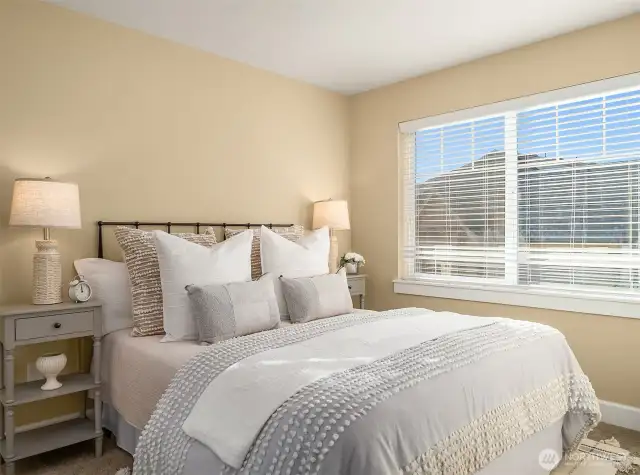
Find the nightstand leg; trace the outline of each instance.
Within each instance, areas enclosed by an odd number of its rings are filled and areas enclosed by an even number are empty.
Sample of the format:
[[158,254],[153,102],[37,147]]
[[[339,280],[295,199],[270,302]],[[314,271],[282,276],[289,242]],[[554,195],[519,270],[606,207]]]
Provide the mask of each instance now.
[[103,447],[103,433],[101,425],[102,425],[101,420],[101,411],[102,407],[100,391],[96,390],[94,393],[94,410],[95,426],[95,430],[98,435],[95,440],[95,454],[96,458],[102,457]]
[[[10,407],[5,409],[5,422],[6,434],[5,449],[6,453],[5,456],[5,460],[9,460],[13,459],[15,455],[14,450],[14,412],[12,407]],[[7,468],[11,465],[7,462]]]
[[360,297],[360,309],[365,309],[365,298],[364,294],[361,294]]
[[4,382],[6,397],[8,403],[14,403],[14,361],[13,350],[4,349],[3,353],[4,361]]
[[[5,390],[7,398],[7,402],[13,402],[14,398],[14,357],[12,349],[6,349],[5,345],[3,348],[4,370],[3,374]],[[6,435],[5,448],[5,460],[11,460],[15,457],[14,448],[14,412],[12,406],[4,408],[4,427]],[[14,475],[14,462],[7,462],[5,466],[5,471],[7,475]]]
[[100,458],[102,456],[103,452],[103,436],[101,435],[95,439],[95,456],[96,458]]
[[15,475],[15,463],[13,462],[9,462],[11,463],[6,463],[4,467],[4,474],[7,475]]
[[[5,436],[4,425],[4,405],[0,405],[0,440],[4,440]],[[0,364],[0,389],[4,389],[4,377],[3,366],[5,365]],[[4,345],[0,344],[0,349],[4,355]]]
[[100,380],[101,364],[101,338],[94,335],[93,340],[94,375],[94,382],[99,386],[94,391],[94,415],[95,431],[97,436],[95,440],[95,457],[102,457],[103,446],[102,411]]

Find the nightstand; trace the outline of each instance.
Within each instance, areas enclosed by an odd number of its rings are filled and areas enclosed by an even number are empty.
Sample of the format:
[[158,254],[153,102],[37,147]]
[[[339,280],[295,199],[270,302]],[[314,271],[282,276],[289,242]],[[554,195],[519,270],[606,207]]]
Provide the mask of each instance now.
[[[49,305],[0,305],[0,342],[2,346],[3,365],[0,365],[0,401],[4,418],[0,416],[0,454],[5,462],[5,474],[14,475],[15,461],[83,441],[95,439],[95,457],[102,456],[102,433],[100,379],[100,347],[102,335],[101,303],[94,301],[83,303],[65,303]],[[18,346],[83,337],[93,336],[94,374],[72,374],[59,377],[62,387],[48,391],[41,390],[42,380],[15,385],[14,379],[14,349]],[[14,408],[19,405],[94,389],[94,420],[80,418],[16,434],[14,422]]]
[[360,308],[363,309],[365,308],[365,288],[366,274],[348,274],[347,279],[349,287],[350,294],[353,296],[359,296],[359,300]]

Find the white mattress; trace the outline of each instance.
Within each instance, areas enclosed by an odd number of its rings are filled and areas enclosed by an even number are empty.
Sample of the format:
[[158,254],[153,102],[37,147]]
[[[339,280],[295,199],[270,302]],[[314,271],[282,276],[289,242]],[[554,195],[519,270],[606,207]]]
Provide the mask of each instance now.
[[105,402],[111,405],[130,425],[142,430],[150,417],[158,401],[178,369],[193,356],[206,348],[195,342],[180,342],[160,343],[162,336],[134,337],[130,336],[130,328],[111,333],[103,339],[101,368],[103,397]]
[[[162,335],[142,337],[132,337],[128,328],[111,333],[103,338],[101,356],[102,396],[104,401],[110,405],[131,425],[140,430],[144,428],[162,394],[179,368],[198,352],[207,348],[195,342],[169,342],[161,343]],[[281,322],[281,325],[290,325],[290,322]]]
[[[140,430],[144,428],[160,398],[179,368],[198,352],[203,351],[206,347],[194,342],[167,342],[161,343],[162,335],[142,337],[132,337],[128,328],[111,333],[103,338],[101,357],[102,399],[120,414],[127,423]],[[290,321],[282,321],[281,325],[292,325]],[[353,312],[363,312],[355,308]]]

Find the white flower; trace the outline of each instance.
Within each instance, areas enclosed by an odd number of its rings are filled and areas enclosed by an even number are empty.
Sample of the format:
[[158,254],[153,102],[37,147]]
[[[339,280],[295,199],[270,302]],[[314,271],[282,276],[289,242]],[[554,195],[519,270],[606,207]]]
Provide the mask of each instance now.
[[365,260],[363,256],[357,253],[353,252],[348,252],[342,257],[341,261],[344,263],[358,264],[363,265],[365,264]]

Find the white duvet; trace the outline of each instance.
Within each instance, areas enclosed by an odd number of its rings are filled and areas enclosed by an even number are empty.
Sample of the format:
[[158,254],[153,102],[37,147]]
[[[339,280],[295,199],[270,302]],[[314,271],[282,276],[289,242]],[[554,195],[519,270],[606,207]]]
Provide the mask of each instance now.
[[425,313],[420,315],[377,321],[362,326],[357,325],[321,335],[302,342],[266,351],[244,359],[231,366],[211,382],[197,402],[183,425],[183,430],[190,436],[207,446],[226,464],[238,468],[264,425],[276,409],[300,389],[315,381],[360,365],[367,364],[402,350],[453,332],[489,325],[498,319],[483,318],[447,313]]

